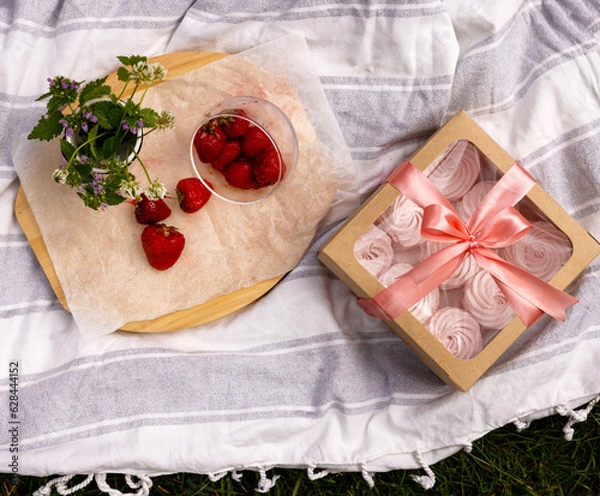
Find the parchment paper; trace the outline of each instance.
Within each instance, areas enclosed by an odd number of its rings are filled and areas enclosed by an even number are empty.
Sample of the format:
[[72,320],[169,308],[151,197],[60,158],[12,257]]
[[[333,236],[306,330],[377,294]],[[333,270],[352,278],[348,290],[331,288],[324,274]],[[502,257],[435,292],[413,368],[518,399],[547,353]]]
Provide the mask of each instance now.
[[[176,130],[156,131],[145,138],[141,156],[152,175],[164,182],[173,197],[178,179],[194,175],[189,156],[189,143],[203,113],[220,100],[231,95],[251,95],[267,99],[281,108],[293,123],[299,139],[299,159],[291,177],[268,200],[252,205],[233,205],[214,196],[202,210],[194,214],[183,214],[175,200],[168,202],[174,213],[164,222],[178,227],[186,238],[186,246],[180,260],[168,271],[157,271],[148,264],[139,239],[144,226],[135,222],[132,204],[123,204],[101,212],[86,208],[71,187],[55,185],[50,174],[61,162],[58,142],[43,143],[20,138],[13,148],[13,158],[18,175],[38,223],[74,319],[85,337],[107,334],[132,321],[151,319],[177,310],[189,308],[217,297],[285,273],[294,267],[309,247],[319,227],[340,215],[348,192],[354,187],[354,169],[337,124],[325,99],[317,76],[311,72],[305,43],[300,35],[290,35],[240,54],[231,56],[152,88],[147,95],[143,106],[174,111],[176,119]],[[133,170],[144,186],[142,170]]]

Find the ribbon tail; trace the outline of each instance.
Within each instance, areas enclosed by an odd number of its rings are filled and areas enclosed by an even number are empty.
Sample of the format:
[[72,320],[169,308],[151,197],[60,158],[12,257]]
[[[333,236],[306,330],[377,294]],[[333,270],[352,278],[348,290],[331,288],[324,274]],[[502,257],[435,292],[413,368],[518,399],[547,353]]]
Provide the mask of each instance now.
[[544,314],[544,312],[514,291],[508,286],[494,276],[492,276],[494,280],[502,292],[506,297],[511,306],[519,317],[527,327],[531,326],[534,323]]
[[479,250],[475,256],[479,264],[490,273],[505,295],[519,317],[526,326],[530,326],[544,313],[564,322],[566,318],[566,309],[580,300],[558,289],[528,272],[507,262],[487,249],[485,255]]

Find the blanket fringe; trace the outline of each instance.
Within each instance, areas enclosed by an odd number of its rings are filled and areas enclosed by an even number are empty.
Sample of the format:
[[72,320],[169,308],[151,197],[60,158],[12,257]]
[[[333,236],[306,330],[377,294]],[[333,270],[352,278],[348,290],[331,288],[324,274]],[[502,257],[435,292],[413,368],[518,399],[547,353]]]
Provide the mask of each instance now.
[[316,466],[312,465],[307,468],[307,475],[310,481],[315,481],[324,477],[330,474],[330,471],[326,469],[321,470],[317,472],[315,472]]
[[361,465],[361,473],[363,478],[371,489],[375,486],[374,477],[373,479],[374,473],[372,472],[367,471],[365,467]]
[[434,487],[436,480],[435,475],[431,468],[426,464],[423,458],[421,451],[417,450],[415,453],[415,457],[427,475],[421,476],[414,475],[410,475],[410,478],[422,486],[426,490],[432,489]]
[[52,479],[33,493],[33,496],[49,496],[53,494],[53,487],[58,495],[70,495],[89,485],[94,479],[99,490],[111,496],[148,496],[151,488],[153,484],[151,478],[146,476],[140,476],[137,482],[134,482],[132,476],[128,474],[124,476],[127,484],[131,489],[137,489],[137,492],[133,493],[129,492],[123,493],[118,490],[111,488],[106,481],[107,474],[88,474],[85,480],[75,486],[67,487],[67,483],[78,474],[69,474]]
[[206,474],[211,482],[216,482],[224,477],[228,474],[228,471],[220,471],[222,472],[211,473]]
[[234,481],[238,482],[242,479],[243,475],[243,473],[238,471],[234,469],[231,473],[231,477]]
[[67,483],[78,474],[73,474],[71,475],[65,475],[51,480],[34,492],[32,496],[50,496],[53,491],[53,487],[55,488],[57,493],[61,495],[69,495],[89,485],[94,478],[94,474],[87,474],[87,478],[80,483],[72,487],[67,487]]
[[573,439],[574,431],[573,424],[585,421],[596,403],[600,400],[600,394],[591,400],[586,407],[579,410],[574,410],[564,405],[558,406],[555,411],[560,415],[569,417],[567,424],[563,427],[563,431],[565,440],[570,441]]
[[520,419],[518,419],[513,422],[518,432],[522,431],[526,429],[531,425],[531,421],[524,421]]
[[268,478],[265,469],[259,469],[260,479],[258,483],[258,488],[257,486],[256,491],[260,493],[265,493],[269,492],[272,487],[274,487],[276,482],[280,477],[279,475],[274,475],[271,479]]

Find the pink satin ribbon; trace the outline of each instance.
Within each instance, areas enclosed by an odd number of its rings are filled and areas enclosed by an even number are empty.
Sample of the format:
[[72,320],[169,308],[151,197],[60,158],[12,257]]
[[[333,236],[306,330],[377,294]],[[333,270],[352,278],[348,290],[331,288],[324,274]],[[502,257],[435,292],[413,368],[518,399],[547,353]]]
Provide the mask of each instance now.
[[424,210],[421,235],[427,239],[450,244],[418,264],[388,287],[372,298],[359,298],[358,302],[367,313],[383,320],[392,320],[404,312],[437,287],[454,273],[466,257],[473,256],[479,265],[491,274],[517,314],[526,326],[531,326],[544,312],[563,322],[566,317],[566,308],[580,301],[521,269],[511,264],[495,254],[492,250],[510,245],[525,235],[531,229],[531,225],[514,207],[528,192],[536,181],[520,164],[515,163],[496,184],[465,223],[444,196],[426,176],[410,162],[403,162],[386,180]]

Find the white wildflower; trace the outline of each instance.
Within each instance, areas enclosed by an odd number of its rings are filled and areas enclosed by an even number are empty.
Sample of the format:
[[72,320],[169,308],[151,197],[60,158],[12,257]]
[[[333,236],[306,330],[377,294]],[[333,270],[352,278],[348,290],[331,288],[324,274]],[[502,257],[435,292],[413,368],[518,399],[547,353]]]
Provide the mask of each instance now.
[[157,180],[153,181],[145,192],[148,199],[153,200],[157,200],[164,197],[167,193],[167,188]]
[[166,76],[166,68],[160,64],[149,64],[145,61],[140,61],[133,65],[130,74],[130,79],[135,82],[149,84],[163,80]]
[[58,168],[53,171],[52,176],[52,177],[56,183],[61,184],[66,184],[68,174],[65,170]]
[[137,181],[133,180],[122,180],[119,186],[119,194],[124,197],[128,199],[135,199],[140,197],[142,190]]
[[153,71],[150,67],[148,63],[144,61],[140,61],[133,65],[131,70],[130,79],[135,82],[140,83],[148,83],[152,82],[153,78]]
[[156,123],[157,129],[166,129],[174,127],[174,122],[175,118],[173,113],[169,111],[162,111],[159,116]]
[[166,78],[167,70],[163,65],[156,63],[149,66],[153,73],[153,78],[152,82],[156,82],[164,80]]

